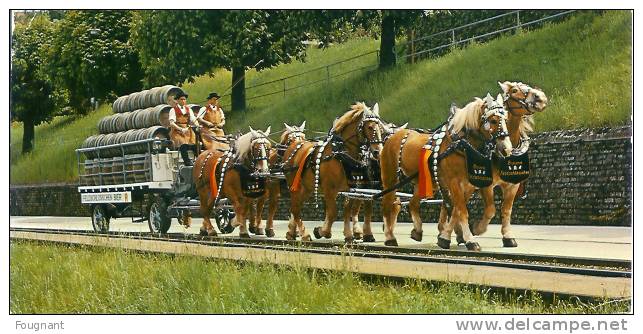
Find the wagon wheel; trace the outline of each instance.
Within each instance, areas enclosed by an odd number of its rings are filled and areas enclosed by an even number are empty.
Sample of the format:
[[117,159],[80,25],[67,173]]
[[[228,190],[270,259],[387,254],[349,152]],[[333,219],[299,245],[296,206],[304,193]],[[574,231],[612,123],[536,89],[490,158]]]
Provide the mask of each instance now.
[[105,206],[101,204],[95,204],[92,208],[92,225],[95,232],[109,232],[109,224],[110,218],[108,214],[106,213]]
[[219,230],[223,234],[228,234],[234,231],[235,227],[231,223],[235,215],[233,211],[229,209],[216,209],[214,217]]
[[164,199],[160,196],[155,196],[152,202],[149,207],[148,214],[148,224],[149,228],[152,233],[167,233],[170,227],[171,223],[171,219],[168,215],[167,208],[167,204]]

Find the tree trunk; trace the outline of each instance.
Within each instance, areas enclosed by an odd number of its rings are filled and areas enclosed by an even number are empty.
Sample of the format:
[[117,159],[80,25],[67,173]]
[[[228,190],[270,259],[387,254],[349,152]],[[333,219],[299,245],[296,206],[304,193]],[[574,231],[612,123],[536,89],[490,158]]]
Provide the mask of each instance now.
[[27,153],[33,151],[33,146],[35,134],[35,128],[33,120],[30,118],[26,118],[23,122],[24,129],[23,133],[22,148],[22,153]]
[[232,72],[232,86],[233,84],[231,99],[231,107],[232,111],[241,111],[246,109],[245,83],[245,68],[242,66],[238,67],[233,67]]
[[384,12],[382,19],[381,32],[380,61],[379,68],[385,68],[393,66],[396,64],[395,49],[395,20],[394,16]]

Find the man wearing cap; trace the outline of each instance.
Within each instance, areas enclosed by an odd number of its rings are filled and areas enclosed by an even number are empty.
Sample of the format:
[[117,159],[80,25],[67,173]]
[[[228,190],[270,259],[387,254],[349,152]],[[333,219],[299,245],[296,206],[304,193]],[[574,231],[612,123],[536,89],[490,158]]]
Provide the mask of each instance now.
[[175,97],[178,103],[169,114],[170,132],[170,138],[173,142],[174,148],[179,150],[181,152],[181,156],[186,166],[192,166],[192,162],[188,155],[188,150],[192,150],[196,155],[196,142],[194,133],[189,126],[190,124],[198,126],[197,120],[192,111],[187,105],[187,99],[188,95],[184,93],[178,93]]
[[214,135],[219,136],[224,136],[223,126],[225,125],[225,117],[224,113],[222,109],[219,105],[219,101],[220,97],[217,93],[210,93],[207,98],[207,102],[206,106],[202,107],[197,115],[197,119],[200,124],[211,131]]

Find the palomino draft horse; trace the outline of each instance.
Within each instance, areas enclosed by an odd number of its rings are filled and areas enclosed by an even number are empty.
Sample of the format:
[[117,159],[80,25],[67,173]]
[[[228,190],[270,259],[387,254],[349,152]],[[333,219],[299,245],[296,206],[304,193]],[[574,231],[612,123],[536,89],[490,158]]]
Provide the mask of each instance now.
[[210,221],[210,216],[214,207],[220,198],[228,198],[232,204],[236,217],[236,224],[240,225],[239,236],[249,238],[245,220],[249,202],[255,198],[264,194],[265,177],[269,175],[268,154],[271,144],[267,137],[270,131],[270,127],[264,132],[255,130],[251,128],[249,132],[236,139],[232,149],[226,151],[216,150],[203,151],[196,160],[193,171],[193,178],[200,200],[200,211],[203,217],[203,225],[200,230],[201,235],[213,236],[217,234]]
[[[254,215],[254,220],[251,224],[250,228],[250,232],[256,235],[265,235],[268,237],[274,237],[275,233],[273,227],[274,221],[274,217],[278,208],[278,202],[281,191],[281,184],[282,180],[275,178],[268,178],[266,181],[266,193],[257,199],[256,204],[256,211]],[[290,126],[284,122],[285,129],[280,138],[279,147],[272,147],[269,153],[268,162],[271,169],[278,168],[283,161],[283,155],[286,147],[298,142],[305,140],[305,128],[306,120],[299,126]],[[265,203],[268,199],[269,203],[268,215],[265,230],[262,224],[262,214]]]
[[[350,110],[336,120],[325,141],[315,142],[306,141],[294,142],[286,149],[284,156],[284,172],[290,191],[291,201],[289,229],[286,235],[286,239],[293,240],[297,235],[296,228],[303,240],[311,240],[310,236],[303,225],[301,211],[306,200],[321,191],[325,206],[325,220],[323,226],[314,228],[315,238],[331,238],[331,227],[337,215],[336,199],[339,192],[348,190],[351,183],[355,180],[366,180],[368,176],[366,172],[368,168],[362,161],[377,159],[382,148],[382,123],[379,117],[379,107],[376,103],[371,111],[364,103],[359,102],[351,106]],[[353,242],[354,236],[350,224],[351,208],[345,208],[343,233],[346,242]],[[370,232],[370,226],[364,226],[364,232]]]
[[[453,105],[448,121],[440,126],[431,134],[425,134],[410,130],[401,130],[391,136],[385,143],[381,158],[382,183],[385,190],[395,187],[399,177],[412,178],[414,185],[414,192],[408,206],[414,225],[411,236],[415,241],[422,241],[422,223],[419,212],[421,198],[432,196],[434,187],[440,191],[451,218],[449,224],[444,226],[438,239],[438,244],[450,239],[450,235],[454,225],[460,225],[468,250],[480,250],[479,245],[473,240],[468,224],[467,200],[476,188],[471,182],[477,183],[478,179],[485,179],[490,172],[486,160],[494,149],[503,156],[510,154],[512,147],[507,135],[506,120],[507,116],[502,104],[501,95],[495,100],[488,94],[484,100],[477,98],[460,110]],[[382,203],[385,226],[385,245],[398,246],[393,232],[400,209],[399,199],[396,199],[394,192],[388,192],[383,197]]]
[[[492,172],[493,181],[490,186],[479,189],[484,205],[484,212],[481,220],[475,222],[471,228],[473,235],[480,235],[486,232],[489,223],[496,213],[493,190],[495,186],[500,186],[503,196],[501,209],[502,235],[503,247],[517,247],[517,243],[511,231],[511,216],[514,200],[521,184],[529,175],[529,161],[528,152],[530,140],[529,135],[533,130],[533,114],[541,112],[547,107],[548,100],[545,94],[537,88],[533,88],[520,82],[512,82],[506,81],[502,83],[498,82],[503,92],[504,104],[505,108],[508,112],[507,127],[513,148],[511,155],[507,157],[500,157],[496,154],[493,155]],[[461,231],[456,228],[459,243],[461,240]],[[440,224],[444,224],[446,220],[441,214]]]

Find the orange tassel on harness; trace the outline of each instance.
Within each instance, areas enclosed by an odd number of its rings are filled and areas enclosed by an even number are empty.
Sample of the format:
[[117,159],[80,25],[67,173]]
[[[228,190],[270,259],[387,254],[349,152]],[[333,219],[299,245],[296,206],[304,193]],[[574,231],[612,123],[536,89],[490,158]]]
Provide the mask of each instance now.
[[432,151],[429,149],[423,149],[420,155],[418,170],[419,171],[418,180],[418,190],[420,198],[433,198],[433,194],[432,181],[428,159],[430,158]]
[[217,198],[218,192],[216,176],[216,169],[218,165],[218,164],[221,159],[220,158],[215,161],[210,176],[210,186],[211,190],[212,198]]
[[308,156],[313,152],[314,148],[315,147],[311,147],[306,153],[300,161],[300,165],[299,166],[292,184],[290,188],[290,192],[294,192],[298,191],[301,185],[301,179],[304,165],[305,165]]

